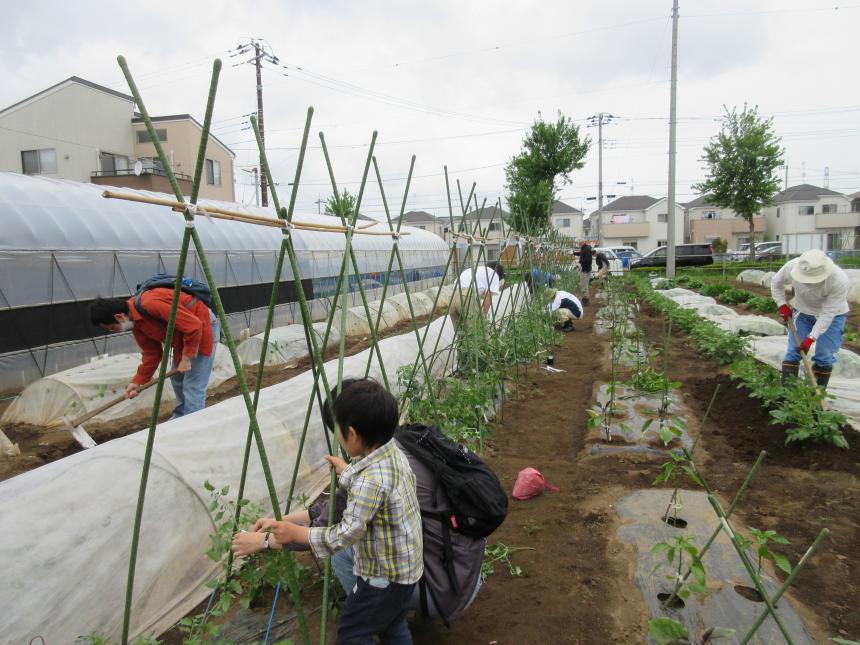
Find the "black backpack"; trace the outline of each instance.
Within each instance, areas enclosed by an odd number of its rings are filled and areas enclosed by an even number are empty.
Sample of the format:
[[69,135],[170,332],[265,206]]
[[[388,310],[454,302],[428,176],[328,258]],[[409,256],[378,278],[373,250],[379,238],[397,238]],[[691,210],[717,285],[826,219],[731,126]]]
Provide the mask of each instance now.
[[[162,273],[157,273],[136,286],[135,299],[135,306],[140,313],[152,318],[145,310],[142,306],[141,299],[144,292],[156,288],[167,288],[172,290],[175,286],[176,276]],[[209,286],[191,278],[183,277],[181,283],[181,290],[186,293],[194,297],[195,300],[186,305],[188,309],[197,301],[203,301],[211,310],[212,302],[212,295]]]
[[395,432],[395,438],[404,449],[435,473],[438,484],[444,491],[452,507],[447,512],[438,514],[437,518],[445,525],[471,538],[483,538],[489,536],[505,519],[508,506],[508,498],[497,477],[490,467],[474,453],[445,436],[439,427],[434,425],[409,424],[401,427]]

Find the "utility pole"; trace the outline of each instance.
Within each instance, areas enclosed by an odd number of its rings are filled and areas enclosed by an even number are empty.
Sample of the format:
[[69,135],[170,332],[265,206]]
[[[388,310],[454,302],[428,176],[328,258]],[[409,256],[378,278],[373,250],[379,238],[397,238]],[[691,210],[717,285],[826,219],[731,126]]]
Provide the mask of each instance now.
[[[262,39],[252,39],[248,42],[243,43],[236,47],[230,55],[232,57],[238,56],[253,51],[253,58],[234,64],[234,66],[250,63],[255,65],[256,73],[257,120],[262,144],[265,150],[263,98],[262,77],[262,62],[267,62],[280,66],[280,60],[274,54],[269,46]],[[260,163],[259,182],[262,206],[268,207],[268,182],[266,174],[262,170],[263,163],[261,154]]]
[[667,226],[666,277],[670,279],[675,277],[675,192],[676,170],[676,111],[677,89],[677,42],[678,20],[678,0],[673,0],[672,29],[671,78],[670,92],[669,149],[669,172],[668,183]]
[[318,208],[318,214],[321,214],[321,205],[325,203],[325,200],[322,200],[320,195],[318,192],[318,199],[315,203],[317,204]]
[[592,235],[596,234],[598,244],[602,244],[603,240],[603,227],[602,223],[603,205],[603,162],[602,158],[603,146],[602,128],[604,124],[608,124],[616,117],[605,112],[601,112],[588,118],[591,128],[596,124],[598,128],[598,152],[599,158],[598,169],[599,173],[598,186],[598,211],[597,209],[596,231],[592,231]]

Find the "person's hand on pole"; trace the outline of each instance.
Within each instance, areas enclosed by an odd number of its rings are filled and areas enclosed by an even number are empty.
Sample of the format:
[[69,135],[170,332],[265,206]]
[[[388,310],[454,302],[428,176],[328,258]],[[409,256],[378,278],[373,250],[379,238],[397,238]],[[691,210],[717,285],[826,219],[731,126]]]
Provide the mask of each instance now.
[[788,321],[792,316],[792,311],[791,307],[787,304],[783,304],[779,306],[778,311],[782,317],[784,321]]
[[799,345],[799,350],[804,354],[808,353],[812,345],[816,341],[812,338],[807,335]]

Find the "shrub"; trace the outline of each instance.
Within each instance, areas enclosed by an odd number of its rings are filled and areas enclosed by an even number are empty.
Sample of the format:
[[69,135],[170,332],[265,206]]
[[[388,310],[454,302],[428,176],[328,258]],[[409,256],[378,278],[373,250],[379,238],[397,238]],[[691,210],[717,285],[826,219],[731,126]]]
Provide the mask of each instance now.
[[762,297],[754,297],[747,301],[747,307],[754,311],[762,313],[776,313],[778,310],[776,303],[772,298]]
[[703,288],[702,293],[707,296],[713,297],[717,297],[722,295],[726,291],[732,288],[729,284],[723,283],[714,283],[708,285]]
[[701,280],[693,278],[689,280],[687,285],[689,289],[697,290],[704,288],[704,284]]
[[724,291],[720,296],[720,300],[730,305],[744,303],[754,297],[754,294],[745,290],[732,287]]
[[674,288],[676,285],[675,281],[670,279],[663,279],[655,285],[654,289],[661,290],[666,290]]

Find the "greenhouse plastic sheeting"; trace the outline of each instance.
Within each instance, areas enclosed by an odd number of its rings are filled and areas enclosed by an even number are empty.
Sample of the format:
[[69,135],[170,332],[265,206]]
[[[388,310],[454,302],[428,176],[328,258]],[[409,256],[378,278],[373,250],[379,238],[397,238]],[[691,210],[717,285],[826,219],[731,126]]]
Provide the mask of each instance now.
[[[409,298],[416,318],[430,315],[433,302],[424,292],[410,293]],[[385,302],[389,303],[397,309],[400,320],[409,320],[411,316],[406,294],[402,293],[393,296],[387,297]]]
[[[269,336],[268,347],[266,354],[266,365],[290,365],[309,355],[306,336],[303,325],[295,324],[271,329]],[[260,333],[238,344],[237,352],[243,365],[258,365],[262,348],[264,334]],[[313,323],[313,329],[319,346],[322,345],[326,329],[326,323]],[[340,335],[338,330],[332,325],[330,330],[327,348],[336,345],[339,341]]]
[[776,274],[776,272],[766,272],[762,277],[759,283],[762,287],[770,288],[773,278]]
[[772,336],[786,333],[785,327],[780,323],[772,319],[765,316],[751,315],[738,315],[737,317],[731,318],[724,318],[719,321],[720,326],[729,331],[750,335],[765,336]]
[[[101,632],[113,643],[119,639],[132,528],[147,432],[139,432],[59,460],[0,483],[0,516],[6,529],[0,533],[0,562],[4,562],[4,583],[0,588],[0,632],[4,642],[25,643],[38,634],[49,643],[69,643],[78,635]],[[232,493],[237,490],[248,427],[247,413],[242,398],[236,396],[191,415],[161,424],[156,437],[141,530],[132,609],[131,636],[161,632],[205,599],[210,590],[204,585],[220,568],[204,554],[215,526],[207,509],[210,499],[202,484],[207,480],[219,488],[228,484]],[[314,377],[310,371],[262,390],[258,408],[258,418],[281,504],[286,496]],[[317,496],[329,482],[329,469],[323,458],[327,450],[320,417],[315,411],[307,435],[295,495]],[[414,333],[382,339],[379,346],[389,375],[415,360],[418,348]],[[439,318],[431,324],[427,342],[434,346],[438,337],[440,349],[430,367],[434,375],[440,377],[446,361],[454,335],[450,320]],[[267,506],[268,496],[257,451],[253,449],[245,497]],[[369,353],[369,349],[344,360],[344,376],[363,376]],[[42,531],[35,549],[32,527],[44,526],[45,518],[60,518],[49,531]],[[325,364],[330,384],[337,378],[337,360]],[[370,375],[381,379],[377,360],[372,361]]]
[[693,305],[711,305],[716,304],[716,300],[712,297],[695,294],[693,295],[682,295],[670,297],[673,301],[682,306]]
[[696,307],[700,314],[706,316],[715,316],[731,318],[737,317],[739,314],[731,308],[723,305],[715,304],[707,304]]
[[[4,413],[1,422],[10,424],[18,423],[36,426],[48,426],[61,423],[64,414],[74,418],[105,403],[109,398],[120,396],[135,373],[140,361],[140,354],[122,354],[97,359],[79,367],[69,369],[35,381],[25,388]],[[94,420],[105,422],[122,418],[153,407],[155,388],[151,387],[136,397],[122,402],[96,416]],[[227,346],[218,344],[208,389],[211,390],[236,374]],[[166,381],[162,397],[165,402],[175,401],[175,397],[171,383]]]

